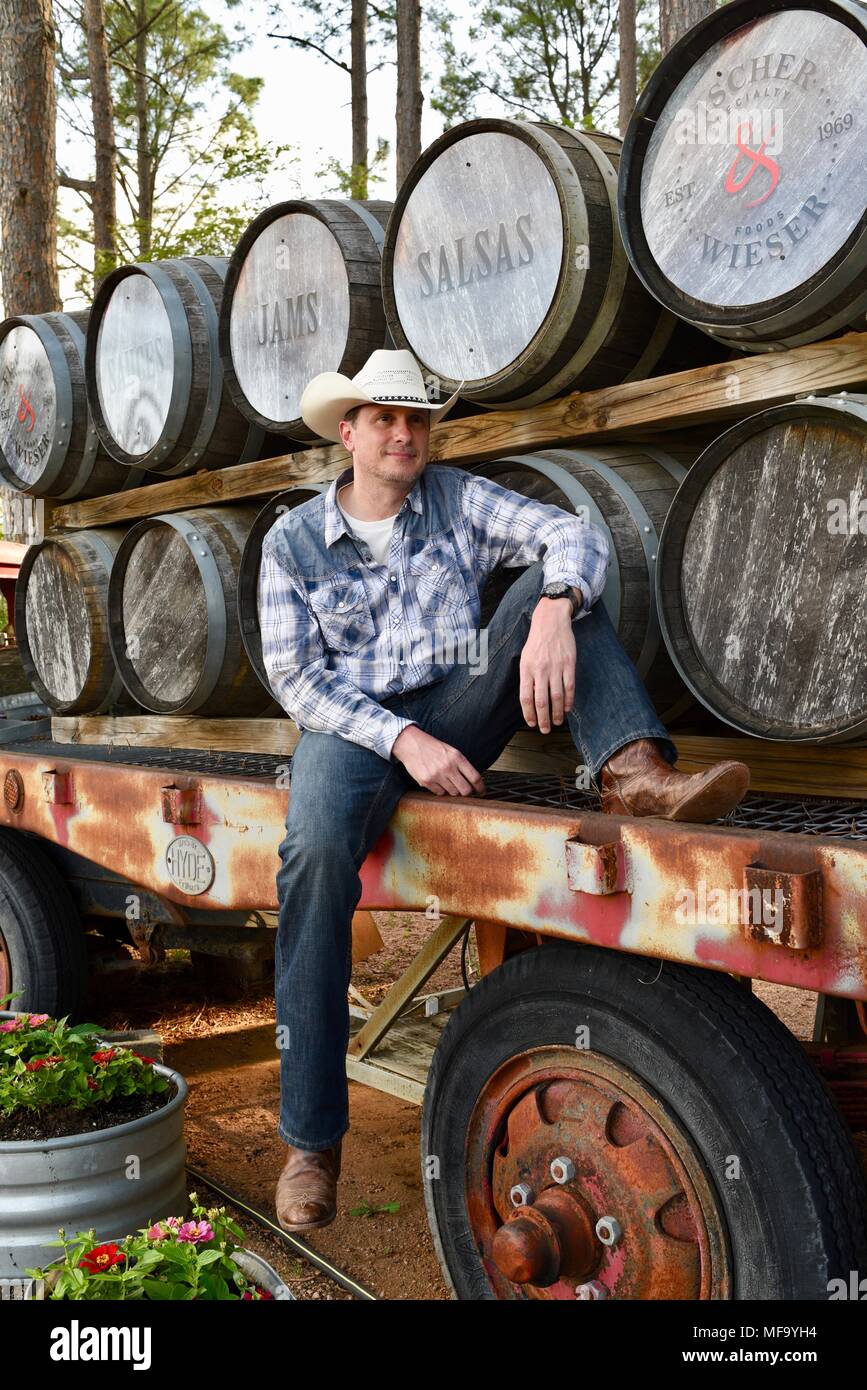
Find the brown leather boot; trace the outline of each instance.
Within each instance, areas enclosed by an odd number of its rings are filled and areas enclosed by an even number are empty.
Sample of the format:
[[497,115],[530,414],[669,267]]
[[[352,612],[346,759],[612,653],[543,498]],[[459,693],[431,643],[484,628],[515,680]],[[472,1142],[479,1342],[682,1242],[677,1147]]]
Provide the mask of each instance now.
[[279,1224],[287,1231],[310,1229],[326,1226],[335,1220],[337,1212],[336,1198],[337,1180],[340,1173],[342,1140],[337,1145],[323,1151],[306,1150],[287,1145],[288,1157],[277,1184],[275,1205]]
[[749,770],[745,764],[735,761],[723,761],[703,772],[690,775],[675,770],[664,758],[656,742],[651,739],[639,739],[625,745],[614,754],[602,768],[599,781],[602,795],[602,810],[610,814],[663,817],[670,820],[705,823],[721,818],[739,803],[748,789],[750,778]]

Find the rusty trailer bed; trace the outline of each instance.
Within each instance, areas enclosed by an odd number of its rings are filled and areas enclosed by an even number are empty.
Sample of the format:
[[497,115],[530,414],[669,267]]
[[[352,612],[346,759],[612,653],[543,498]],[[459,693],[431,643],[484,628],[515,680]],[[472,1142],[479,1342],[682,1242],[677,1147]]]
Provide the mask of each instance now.
[[[407,794],[362,869],[362,908],[424,911],[434,903],[444,919],[474,921],[486,969],[501,960],[507,929],[607,947],[853,999],[867,1000],[867,803],[751,794],[725,821],[705,826],[603,815],[593,793],[579,791],[559,777],[488,772],[486,798],[439,798],[422,791]],[[41,736],[0,746],[3,786],[2,823],[61,845],[118,876],[190,909],[276,909],[275,872],[289,790],[290,758],[270,755],[155,748],[56,744]],[[781,905],[775,918],[747,912],[757,892]]]

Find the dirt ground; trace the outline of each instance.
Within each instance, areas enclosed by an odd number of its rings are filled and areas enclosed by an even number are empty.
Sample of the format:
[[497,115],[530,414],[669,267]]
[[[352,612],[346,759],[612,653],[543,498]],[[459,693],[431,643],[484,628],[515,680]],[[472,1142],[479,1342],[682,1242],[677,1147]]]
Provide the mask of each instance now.
[[[268,990],[249,991],[232,1003],[199,985],[186,958],[178,957],[150,972],[102,977],[93,984],[88,1015],[109,1030],[152,1027],[162,1038],[166,1063],[182,1072],[191,1089],[185,1113],[189,1164],[222,1183],[229,1192],[274,1218],[273,1196],[286,1148],[275,1132],[279,1110],[279,1067],[275,1056],[273,994]],[[344,1140],[337,1221],[301,1239],[381,1299],[444,1299],[449,1297],[428,1231],[419,1163],[420,1109],[414,1105],[350,1081],[350,1130]],[[374,913],[384,944],[382,949],[354,969],[353,984],[372,1002],[380,999],[428,934],[430,925],[420,914]],[[276,1266],[299,1299],[344,1299],[352,1297],[283,1242],[240,1215],[251,1245]],[[802,1040],[811,1037],[816,996],[759,982],[754,990]],[[433,990],[461,984],[458,952],[454,949],[425,988]],[[190,1189],[205,1195],[205,1185],[190,1181]],[[473,979],[475,962],[471,948],[468,962]],[[207,1191],[207,1205],[215,1204],[213,1193]]]

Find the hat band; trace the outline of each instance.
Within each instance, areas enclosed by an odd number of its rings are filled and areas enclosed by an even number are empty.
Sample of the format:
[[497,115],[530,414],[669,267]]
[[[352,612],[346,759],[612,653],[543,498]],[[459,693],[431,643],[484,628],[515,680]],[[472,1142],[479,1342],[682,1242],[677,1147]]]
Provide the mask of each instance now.
[[402,395],[377,395],[372,398],[379,403],[409,401],[421,404],[429,404],[430,402],[425,398],[407,394]]

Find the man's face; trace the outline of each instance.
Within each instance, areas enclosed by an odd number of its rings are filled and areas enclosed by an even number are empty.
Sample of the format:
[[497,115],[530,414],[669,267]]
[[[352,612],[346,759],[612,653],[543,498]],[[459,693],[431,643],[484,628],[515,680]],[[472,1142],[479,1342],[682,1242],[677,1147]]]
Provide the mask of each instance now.
[[352,453],[355,478],[367,477],[392,484],[405,485],[407,493],[426,467],[429,448],[430,412],[410,407],[383,405],[362,405],[353,422],[340,421],[340,431],[344,446]]

